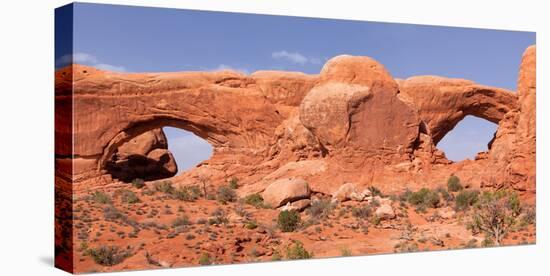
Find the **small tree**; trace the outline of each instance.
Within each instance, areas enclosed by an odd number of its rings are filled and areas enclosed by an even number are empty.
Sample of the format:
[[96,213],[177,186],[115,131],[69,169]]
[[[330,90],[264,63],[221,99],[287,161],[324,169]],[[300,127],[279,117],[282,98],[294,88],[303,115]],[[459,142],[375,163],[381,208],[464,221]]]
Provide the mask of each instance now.
[[208,198],[207,189],[207,185],[209,181],[209,177],[207,175],[201,174],[198,177],[198,179],[201,184],[203,190],[203,194],[205,199]]
[[481,231],[491,238],[496,246],[499,246],[502,240],[513,226],[515,223],[514,211],[507,207],[506,201],[490,194],[484,194],[479,204],[474,212],[472,220],[469,226],[474,232]]

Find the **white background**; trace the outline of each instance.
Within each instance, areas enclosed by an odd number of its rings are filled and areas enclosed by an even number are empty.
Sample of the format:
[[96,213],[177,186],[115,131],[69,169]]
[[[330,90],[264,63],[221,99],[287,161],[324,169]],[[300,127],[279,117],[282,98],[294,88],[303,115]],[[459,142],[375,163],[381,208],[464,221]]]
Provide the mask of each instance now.
[[[548,72],[549,10],[544,1],[484,1],[480,0],[432,1],[407,0],[397,1],[355,1],[337,0],[331,1],[265,0],[245,1],[241,0],[143,1],[98,1],[94,2],[257,13],[409,23],[533,31],[537,32],[538,79],[537,110],[537,245],[489,249],[482,249],[340,258],[316,260],[175,269],[135,272],[131,275],[179,275],[183,274],[222,275],[323,275],[327,274],[348,275],[392,275],[397,274],[418,275],[548,275],[550,271],[548,202],[541,199],[549,197],[549,163],[548,140],[549,97],[546,89],[550,76]],[[0,12],[0,71],[0,113],[0,275],[61,275],[66,273],[53,268],[53,138],[54,30],[54,9],[69,1],[2,1]]]

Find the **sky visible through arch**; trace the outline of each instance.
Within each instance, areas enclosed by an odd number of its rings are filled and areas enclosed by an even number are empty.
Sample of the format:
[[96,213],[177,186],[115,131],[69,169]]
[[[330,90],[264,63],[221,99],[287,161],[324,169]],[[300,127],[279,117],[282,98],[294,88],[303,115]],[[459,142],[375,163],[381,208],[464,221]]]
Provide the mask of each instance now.
[[[196,11],[176,9],[150,8],[76,3],[74,11],[74,47],[73,60],[78,63],[95,66],[107,70],[133,72],[149,72],[233,69],[248,73],[258,70],[276,70],[299,71],[316,75],[328,59],[339,54],[362,55],[369,56],[381,62],[395,78],[405,78],[417,75],[433,75],[469,79],[481,84],[515,90],[521,56],[526,47],[535,43],[535,32],[522,32],[383,23],[356,21]],[[450,159],[457,160],[474,157],[477,152],[485,150],[496,129],[496,125],[473,117],[467,117],[439,143],[438,147],[444,150]],[[183,131],[171,129],[166,131],[169,142],[186,141],[194,150],[183,150],[181,145],[170,145],[181,171],[210,156],[211,152],[204,144],[193,140],[195,136]],[[56,67],[65,65],[67,53],[60,53],[56,58]]]

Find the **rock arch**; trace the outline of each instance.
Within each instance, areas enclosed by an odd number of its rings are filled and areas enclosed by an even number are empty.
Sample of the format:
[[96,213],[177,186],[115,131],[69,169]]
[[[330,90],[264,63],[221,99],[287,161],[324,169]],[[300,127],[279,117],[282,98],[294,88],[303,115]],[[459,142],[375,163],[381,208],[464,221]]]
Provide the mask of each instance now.
[[[239,176],[244,191],[259,191],[265,183],[276,176],[295,176],[308,180],[313,191],[332,193],[335,185],[346,182],[356,182],[360,185],[374,185],[391,193],[403,189],[442,184],[450,174],[455,174],[474,186],[508,185],[519,189],[534,190],[535,168],[535,47],[530,47],[524,55],[520,70],[518,94],[507,90],[477,84],[471,81],[433,76],[414,77],[404,80],[394,80],[384,66],[369,57],[338,56],[328,61],[318,76],[289,72],[261,71],[246,75],[235,72],[117,73],[98,70],[92,67],[74,65],[58,70],[56,78],[56,136],[64,139],[56,139],[56,169],[80,186],[89,179],[102,175],[105,162],[117,147],[142,133],[164,126],[170,126],[190,131],[209,142],[213,147],[213,155],[204,165],[176,178],[184,182],[200,171],[208,172],[216,182],[220,183],[232,176]],[[468,162],[450,163],[435,147],[442,137],[468,114],[499,124],[491,150],[486,154]],[[90,185],[106,184],[94,181]]]
[[511,91],[504,89],[480,85],[468,80],[447,78],[435,76],[417,76],[403,80],[399,80],[400,98],[413,104],[417,109],[422,121],[427,124],[429,133],[435,145],[465,117],[470,115],[484,119],[497,124],[504,118],[505,114],[517,107],[517,94]]

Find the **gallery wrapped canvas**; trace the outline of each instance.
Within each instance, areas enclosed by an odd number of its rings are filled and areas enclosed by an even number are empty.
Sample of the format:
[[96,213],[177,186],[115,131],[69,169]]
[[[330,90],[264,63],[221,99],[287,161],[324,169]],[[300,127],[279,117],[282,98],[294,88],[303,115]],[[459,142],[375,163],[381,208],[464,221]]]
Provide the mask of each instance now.
[[55,266],[73,273],[98,272],[273,261],[526,244],[535,244],[536,66],[535,33],[387,23],[75,3],[56,9],[55,134]]

